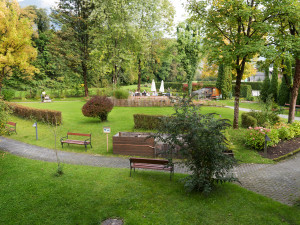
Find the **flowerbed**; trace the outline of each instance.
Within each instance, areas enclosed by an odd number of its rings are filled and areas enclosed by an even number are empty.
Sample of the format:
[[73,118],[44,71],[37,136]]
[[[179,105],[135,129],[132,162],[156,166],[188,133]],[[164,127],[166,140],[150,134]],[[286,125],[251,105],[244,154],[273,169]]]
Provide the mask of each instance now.
[[271,140],[267,142],[267,146],[276,146],[280,141],[285,140],[289,140],[295,137],[296,137],[300,136],[300,122],[297,121],[292,124],[286,124],[281,122],[276,124],[270,129],[262,127],[253,127],[255,128],[249,127],[248,129],[245,138],[245,144],[251,148],[255,149],[256,150],[262,150],[264,149],[265,139],[265,135],[267,135],[270,139]]

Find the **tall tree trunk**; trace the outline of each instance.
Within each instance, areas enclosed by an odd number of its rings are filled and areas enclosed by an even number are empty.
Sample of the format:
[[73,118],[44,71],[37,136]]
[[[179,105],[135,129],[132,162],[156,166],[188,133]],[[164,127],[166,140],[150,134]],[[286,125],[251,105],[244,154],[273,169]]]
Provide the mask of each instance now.
[[241,81],[242,79],[245,67],[246,58],[243,58],[243,59],[240,66],[239,64],[239,57],[236,61],[237,68],[236,69],[237,75],[236,79],[235,94],[234,110],[234,114],[233,127],[234,129],[238,129],[239,127],[238,123],[239,121],[239,109],[240,91]]
[[137,92],[140,92],[141,80],[141,61],[139,57],[138,62],[138,81]]
[[88,74],[87,63],[84,59],[82,62],[83,78],[84,82],[85,96],[86,97],[88,97],[88,85],[87,80]]
[[298,57],[297,56],[296,61],[295,72],[294,77],[292,90],[291,95],[290,105],[289,112],[288,121],[289,123],[293,123],[294,122],[295,112],[295,108],[298,95],[298,91],[300,86],[300,58]]

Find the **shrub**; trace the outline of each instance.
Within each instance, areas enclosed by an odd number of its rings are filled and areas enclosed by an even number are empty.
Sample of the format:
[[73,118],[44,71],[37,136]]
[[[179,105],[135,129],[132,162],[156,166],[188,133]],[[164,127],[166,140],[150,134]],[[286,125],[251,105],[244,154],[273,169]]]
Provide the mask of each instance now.
[[164,119],[164,126],[159,126],[159,132],[153,136],[168,145],[171,151],[176,150],[179,146],[180,152],[184,159],[183,161],[192,174],[184,178],[186,191],[190,191],[194,190],[207,193],[211,191],[214,185],[218,182],[222,183],[226,181],[231,181],[236,180],[228,172],[232,169],[235,162],[234,158],[223,154],[223,152],[228,150],[228,146],[223,132],[231,125],[229,120],[216,118],[215,114],[201,114],[198,107],[191,105],[190,100],[183,99],[175,107],[175,112],[172,116],[172,120]]
[[299,136],[300,136],[300,122],[298,121],[293,122],[290,126],[290,127],[293,131],[296,137]]
[[242,127],[247,128],[252,127],[256,127],[257,125],[257,120],[252,116],[247,113],[243,113],[241,117],[242,119]]
[[274,112],[273,111],[269,112],[263,112],[251,111],[253,112],[244,113],[247,114],[250,116],[251,116],[257,120],[257,126],[265,126],[263,125],[268,124],[272,125],[275,124],[280,121],[280,117]]
[[10,113],[10,111],[7,105],[8,104],[5,104],[1,99],[0,101],[0,135],[6,134],[7,133],[7,129],[5,127],[8,120],[8,117]]
[[106,121],[108,116],[108,114],[113,108],[113,104],[111,100],[105,96],[93,96],[82,108],[82,112],[84,116],[89,117],[93,117],[98,118],[102,121]]
[[[182,91],[182,83],[178,82],[164,82],[164,86],[165,90],[170,89],[168,88],[178,91]],[[159,88],[161,84],[160,82],[156,82],[156,87]]]
[[15,95],[15,91],[11,89],[4,89],[2,90],[3,100],[8,101],[12,100],[13,99]]
[[245,138],[245,144],[251,148],[255,149],[256,150],[264,150],[265,138],[266,133],[271,140],[267,142],[267,146],[274,146],[279,143],[280,139],[279,139],[277,130],[275,129],[269,129],[261,127],[256,127],[254,128],[250,127],[247,132]]
[[7,103],[11,109],[13,114],[19,117],[27,119],[35,119],[35,120],[47,123],[54,124],[54,125],[57,124],[57,125],[61,124],[62,120],[62,115],[60,111],[44,109],[40,109],[32,108],[16,104],[12,103]]
[[289,140],[295,137],[295,132],[292,126],[285,123],[279,123],[275,124],[273,128],[276,129],[277,129],[279,138],[282,140]]
[[164,118],[167,116],[159,115],[151,115],[139,114],[135,114],[133,115],[134,119],[134,128],[140,129],[144,129],[149,130],[158,129],[161,124],[163,123],[162,118]]
[[118,89],[113,92],[113,96],[117,99],[128,99],[129,95],[129,92],[125,90]]
[[252,97],[252,89],[250,85],[241,85],[241,96],[242,98],[246,98],[247,99]]

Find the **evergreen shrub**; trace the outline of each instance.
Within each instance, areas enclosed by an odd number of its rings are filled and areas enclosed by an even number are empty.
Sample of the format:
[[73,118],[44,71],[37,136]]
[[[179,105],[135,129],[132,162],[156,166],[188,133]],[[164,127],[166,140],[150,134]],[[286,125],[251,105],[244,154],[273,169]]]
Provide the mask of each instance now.
[[243,113],[241,117],[242,119],[242,127],[247,128],[252,127],[256,127],[257,125],[257,120],[253,117],[247,113]]
[[250,85],[241,85],[241,96],[242,98],[251,99],[252,95],[252,89]]
[[117,99],[128,99],[129,95],[129,92],[125,90],[119,89],[118,89],[113,92],[113,96]]
[[84,116],[89,117],[93,117],[98,118],[102,121],[107,121],[108,114],[113,108],[113,103],[110,99],[105,96],[93,96],[82,108],[82,112]]

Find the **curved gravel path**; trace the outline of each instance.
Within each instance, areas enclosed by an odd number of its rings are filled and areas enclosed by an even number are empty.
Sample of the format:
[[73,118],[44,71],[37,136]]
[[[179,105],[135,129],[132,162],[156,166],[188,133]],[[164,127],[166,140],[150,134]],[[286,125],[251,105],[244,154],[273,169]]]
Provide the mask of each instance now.
[[[241,186],[247,189],[271,198],[282,203],[289,205],[293,205],[296,201],[300,199],[300,154],[294,155],[294,157],[276,164],[242,164],[234,168],[233,172],[239,179],[241,183]],[[57,151],[59,159],[64,163],[71,164],[95,166],[100,167],[123,168],[129,168],[129,162],[128,158],[112,157],[107,157],[103,156],[68,152],[61,151]],[[12,154],[32,159],[52,162],[56,162],[56,154],[55,150],[31,145],[27,144],[0,136],[0,150],[8,152]],[[175,173],[189,173],[186,169],[179,166],[175,165]]]

